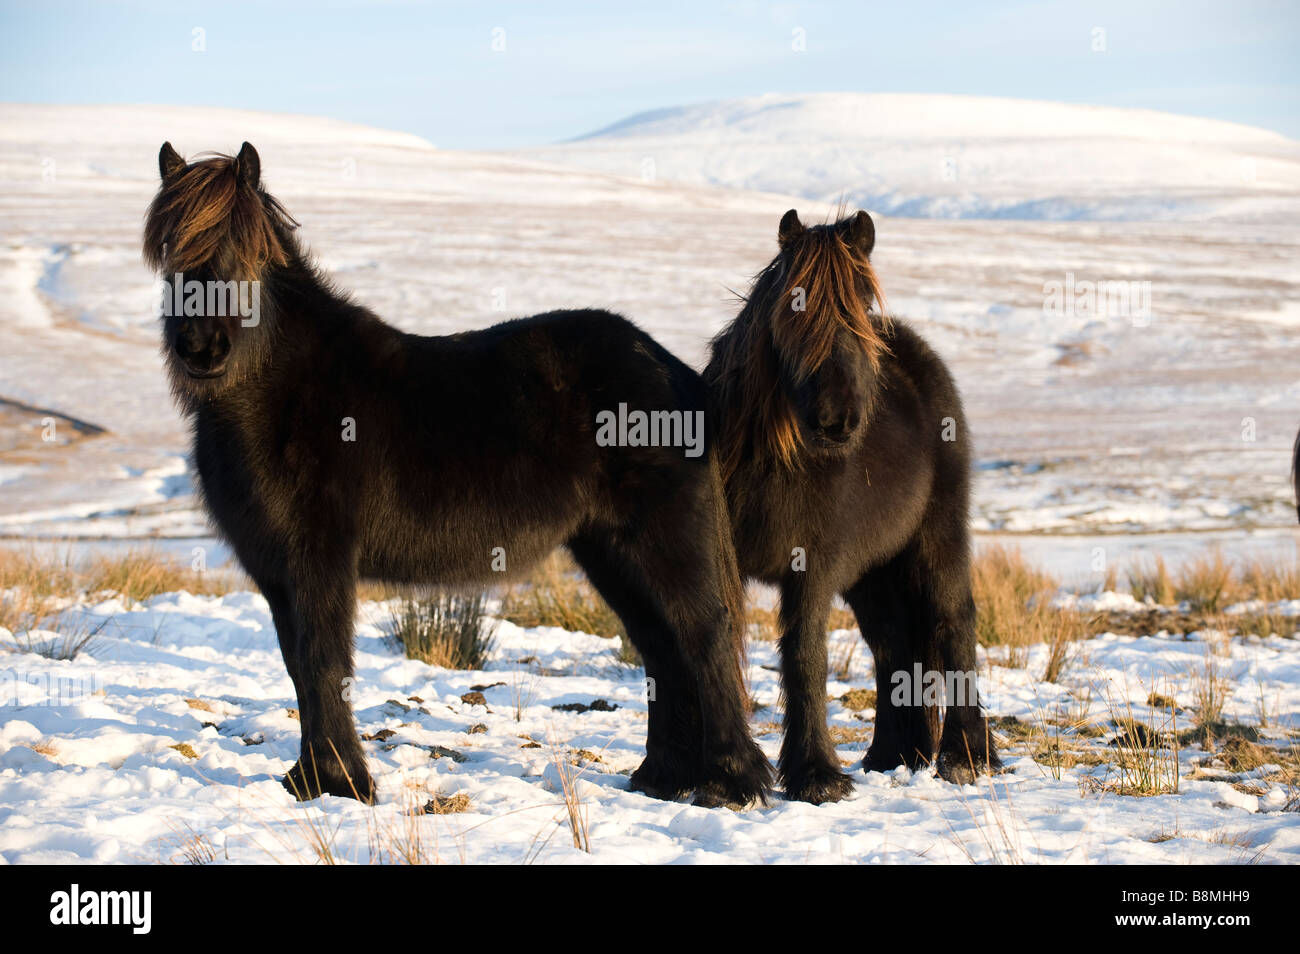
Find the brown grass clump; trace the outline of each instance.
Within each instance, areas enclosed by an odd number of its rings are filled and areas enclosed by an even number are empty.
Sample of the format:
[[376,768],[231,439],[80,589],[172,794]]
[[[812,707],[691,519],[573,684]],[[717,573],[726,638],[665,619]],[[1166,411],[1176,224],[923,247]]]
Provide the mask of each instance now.
[[1203,726],[1212,726],[1223,722],[1223,712],[1228,698],[1232,691],[1231,681],[1220,669],[1212,653],[1207,652],[1201,665],[1192,669],[1190,673],[1194,703],[1193,708],[1197,724]]
[[85,591],[92,595],[106,592],[120,595],[132,601],[143,601],[164,593],[183,590],[196,595],[220,596],[252,584],[240,579],[240,574],[222,570],[196,570],[154,550],[132,550],[120,555],[96,557],[84,569]]
[[1216,756],[1230,770],[1236,772],[1248,772],[1267,764],[1281,762],[1279,755],[1272,749],[1240,737],[1226,739]]
[[152,548],[132,549],[120,554],[102,555],[75,562],[69,553],[40,552],[33,547],[21,548],[0,548],[0,626],[13,631],[31,627],[55,611],[62,602],[79,598],[118,595],[130,601],[142,601],[163,593],[184,590],[194,594],[220,595],[252,586],[240,573],[225,569],[197,570]]
[[1241,588],[1234,576],[1233,567],[1226,561],[1221,552],[1216,551],[1212,554],[1189,562],[1180,568],[1174,583],[1174,601],[1189,603],[1191,610],[1212,613],[1235,601],[1234,597],[1241,595]]
[[497,625],[486,615],[486,597],[481,594],[472,596],[435,592],[401,599],[390,613],[391,638],[407,657],[430,665],[451,669],[482,670],[491,654]]
[[[1300,560],[1252,560],[1234,564],[1218,550],[1187,562],[1175,572],[1170,572],[1161,556],[1151,562],[1135,564],[1128,572],[1130,590],[1135,599],[1145,601],[1149,596],[1152,602],[1164,606],[1186,603],[1191,612],[1213,614],[1234,603],[1257,600],[1269,603],[1300,597]],[[1284,628],[1274,631],[1290,634],[1296,630]]]
[[504,618],[523,627],[548,626],[610,638],[624,635],[622,623],[577,568],[566,554],[558,551],[549,556],[526,581],[513,587],[506,595],[502,614]]
[[1148,796],[1163,794],[1177,794],[1179,790],[1179,740],[1176,709],[1161,710],[1152,708],[1146,720],[1135,714],[1129,702],[1120,703],[1108,698],[1107,703],[1118,734],[1110,744],[1115,747],[1118,776],[1106,785],[1107,789],[1121,795]]
[[1010,661],[1023,661],[1025,647],[1045,643],[1051,647],[1044,677],[1049,681],[1059,681],[1072,659],[1071,643],[1088,636],[1088,621],[1076,611],[1051,607],[1051,598],[1060,586],[1055,578],[1028,564],[1018,550],[999,546],[990,546],[980,551],[973,563],[972,578],[977,612],[976,621],[977,637],[981,645],[1010,647]]
[[877,691],[868,689],[859,688],[848,691],[837,699],[847,708],[853,711],[876,708],[877,702]]
[[471,802],[467,794],[461,792],[448,796],[434,794],[421,810],[422,814],[450,814],[463,813],[470,810]]
[[1176,602],[1174,586],[1163,557],[1157,556],[1152,564],[1139,563],[1134,565],[1128,573],[1130,591],[1135,600],[1145,602],[1148,598],[1153,602],[1160,605],[1170,605]]

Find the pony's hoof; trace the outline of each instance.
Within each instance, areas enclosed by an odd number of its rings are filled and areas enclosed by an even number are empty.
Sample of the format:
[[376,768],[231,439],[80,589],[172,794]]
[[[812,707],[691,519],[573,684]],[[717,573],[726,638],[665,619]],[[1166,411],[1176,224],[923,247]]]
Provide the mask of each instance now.
[[869,750],[862,762],[862,767],[865,772],[876,772],[883,773],[891,771],[903,764],[903,760],[898,754],[884,755],[873,750]]
[[680,799],[689,793],[693,786],[682,781],[673,779],[672,775],[662,766],[647,758],[630,776],[629,789],[660,800],[673,801]]
[[816,805],[841,801],[853,792],[853,781],[848,775],[834,768],[828,767],[811,770],[798,778],[787,780],[785,787],[787,800],[805,802]]
[[767,797],[773,786],[774,776],[772,764],[753,740],[747,738],[728,755],[718,758],[708,780],[697,789],[696,803],[708,806],[724,805],[735,809],[767,804]]
[[743,768],[737,768],[707,781],[697,788],[694,804],[704,807],[726,807],[735,810],[742,810],[752,807],[766,807],[773,782],[772,765],[755,745],[745,759]]
[[1002,768],[1002,764],[996,753],[971,753],[954,749],[940,752],[936,766],[939,777],[953,784],[960,785],[974,784],[981,775],[995,774]]
[[917,749],[913,749],[913,754],[909,757],[904,755],[897,746],[879,746],[873,744],[862,761],[862,769],[867,772],[889,772],[903,765],[913,772],[930,765],[930,760]]
[[326,794],[355,799],[367,804],[375,804],[375,786],[368,772],[364,768],[350,775],[337,766],[330,770],[305,770],[299,760],[280,782],[298,801],[309,801]]
[[723,784],[711,782],[702,786],[697,790],[692,802],[693,806],[707,808],[724,808],[738,812],[757,807],[766,807],[767,801],[764,793],[752,794],[739,794],[731,792]]

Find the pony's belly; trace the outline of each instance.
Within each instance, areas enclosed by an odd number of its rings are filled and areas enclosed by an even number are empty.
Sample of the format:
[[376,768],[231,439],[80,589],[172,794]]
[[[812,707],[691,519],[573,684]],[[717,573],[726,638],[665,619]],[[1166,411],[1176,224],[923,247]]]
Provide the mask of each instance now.
[[522,578],[552,551],[566,542],[572,532],[565,524],[522,522],[505,530],[458,516],[444,520],[407,523],[408,531],[400,535],[369,533],[359,554],[358,571],[363,578],[404,584],[444,586],[485,586]]

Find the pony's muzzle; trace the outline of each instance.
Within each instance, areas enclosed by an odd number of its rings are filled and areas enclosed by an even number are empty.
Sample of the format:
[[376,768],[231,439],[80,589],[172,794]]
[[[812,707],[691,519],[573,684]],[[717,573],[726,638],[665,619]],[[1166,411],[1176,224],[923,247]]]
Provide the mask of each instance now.
[[816,425],[812,430],[815,442],[825,447],[837,447],[845,445],[850,441],[857,430],[860,422],[860,416],[856,409],[841,411],[822,409],[819,413]]
[[195,378],[209,378],[221,376],[225,371],[231,349],[230,339],[226,331],[210,320],[197,319],[186,323],[175,339],[173,349],[177,359],[188,375]]

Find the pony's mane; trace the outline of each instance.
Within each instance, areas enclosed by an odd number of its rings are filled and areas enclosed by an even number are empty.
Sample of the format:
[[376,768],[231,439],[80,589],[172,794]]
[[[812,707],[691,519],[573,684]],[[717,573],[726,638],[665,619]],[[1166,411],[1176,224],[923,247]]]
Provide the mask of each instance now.
[[278,200],[253,185],[241,182],[234,157],[222,154],[209,154],[163,182],[146,215],[143,252],[146,263],[155,270],[192,271],[211,264],[223,279],[257,279],[268,265],[286,265],[290,256],[288,236],[298,224]]
[[[714,340],[714,371],[722,419],[722,463],[724,475],[729,479],[748,452],[765,453],[791,469],[797,467],[803,440],[797,418],[781,384],[782,363],[801,381],[815,373],[831,355],[839,331],[848,330],[861,345],[875,372],[889,350],[886,340],[890,326],[881,284],[866,255],[845,240],[844,221],[808,228],[754,277],[738,318]],[[804,308],[795,307],[800,294]]]

